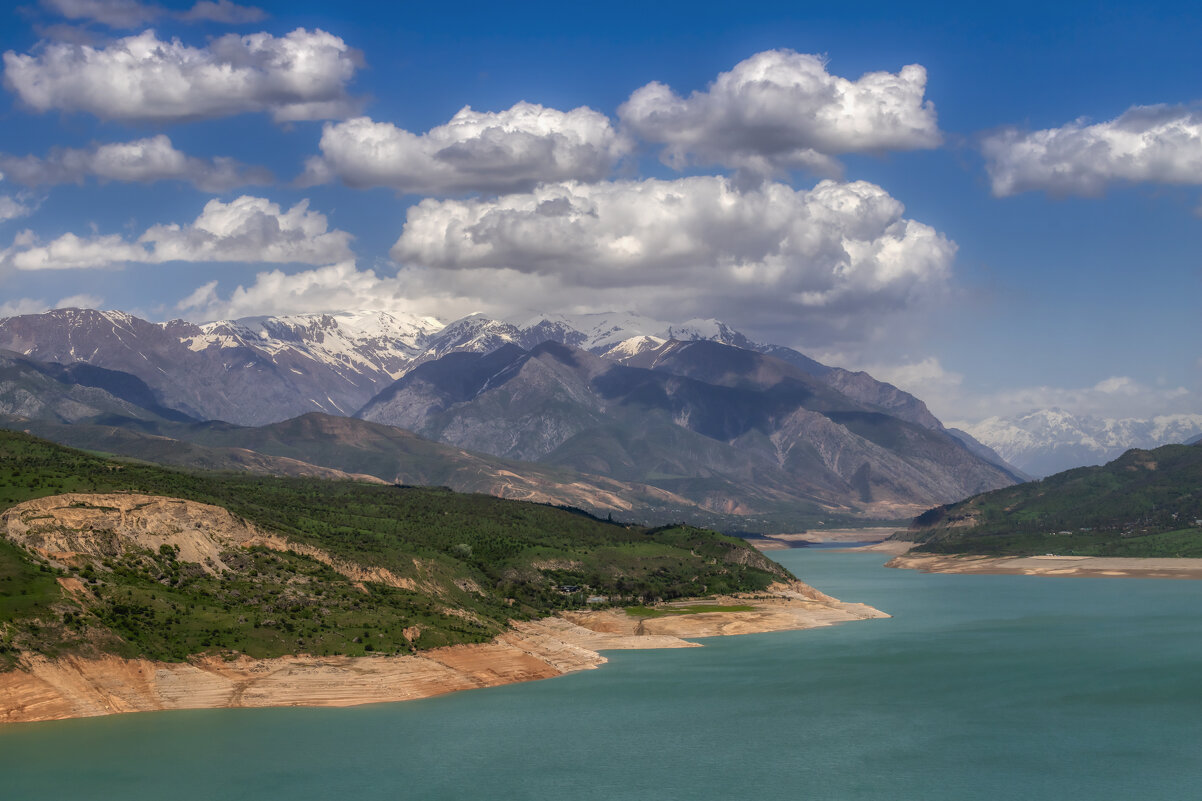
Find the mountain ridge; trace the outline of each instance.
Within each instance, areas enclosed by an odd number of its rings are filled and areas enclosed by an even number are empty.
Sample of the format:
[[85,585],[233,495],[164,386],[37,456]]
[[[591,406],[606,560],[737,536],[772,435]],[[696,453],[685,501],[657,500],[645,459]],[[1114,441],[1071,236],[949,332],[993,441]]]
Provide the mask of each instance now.
[[[551,467],[572,471],[568,484],[607,485],[626,500],[651,501],[658,511],[684,500],[685,511],[770,517],[773,526],[812,524],[822,513],[893,517],[1020,478],[999,460],[984,458],[950,433],[917,398],[869,376],[822,365],[787,347],[758,345],[719,321],[696,320],[675,326],[630,315],[543,316],[517,324],[472,315],[445,325],[432,318],[368,312],[261,317],[196,325],[179,320],[156,325],[122,312],[67,309],[0,320],[0,345],[18,348],[21,359],[50,363],[55,357],[80,360],[61,370],[106,369],[124,372],[145,389],[143,403],[209,422],[208,428],[143,428],[145,433],[188,440],[197,459],[242,469],[253,465],[229,449],[242,443],[201,441],[221,427],[215,421],[257,429],[316,413],[359,417],[416,432],[446,445],[529,464],[513,471],[529,479]],[[392,480],[393,476],[333,458],[318,441],[289,453],[275,441],[270,456]],[[138,444],[127,433],[57,430],[64,441],[100,443],[163,455],[163,442]],[[144,417],[165,426],[162,414],[132,412],[115,404],[71,421],[139,427],[119,419]]]

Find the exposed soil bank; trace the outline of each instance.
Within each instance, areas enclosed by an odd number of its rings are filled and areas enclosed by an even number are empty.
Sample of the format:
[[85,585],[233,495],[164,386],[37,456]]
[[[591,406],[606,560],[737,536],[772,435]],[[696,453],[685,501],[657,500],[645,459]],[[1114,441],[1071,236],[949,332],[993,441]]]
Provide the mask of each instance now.
[[490,643],[440,648],[408,657],[318,657],[300,656],[266,659],[203,657],[187,663],[168,663],[108,657],[93,659],[66,657],[54,661],[38,655],[23,655],[20,669],[0,674],[0,722],[30,722],[150,710],[285,706],[344,706],[415,699],[456,691],[540,679],[598,667],[607,660],[598,652],[611,649],[643,649],[699,646],[682,638],[807,629],[844,622],[889,616],[863,604],[842,603],[800,583],[774,585],[771,595],[706,600],[706,604],[754,606],[753,611],[700,613],[645,619],[631,617],[621,610],[582,611],[532,622],[518,623]]
[[1052,555],[1025,557],[954,556],[918,554],[901,554],[890,561],[884,566],[933,573],[960,573],[1056,576],[1202,579],[1202,558],[1140,558],[1061,556]]

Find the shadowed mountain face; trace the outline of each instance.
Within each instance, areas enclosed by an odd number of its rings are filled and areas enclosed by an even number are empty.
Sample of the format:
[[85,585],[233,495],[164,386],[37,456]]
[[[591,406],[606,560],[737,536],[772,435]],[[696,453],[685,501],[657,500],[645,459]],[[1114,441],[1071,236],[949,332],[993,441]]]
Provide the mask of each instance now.
[[64,309],[0,320],[0,346],[36,360],[61,363],[82,362],[132,374],[150,386],[158,403],[200,419],[223,419],[245,424],[262,424],[314,411],[348,415],[390,382],[422,349],[424,333],[411,331],[392,317],[371,327],[358,318],[349,320],[318,314],[290,324],[288,319],[261,319],[199,326],[179,320],[157,325],[123,313],[73,309]]
[[0,351],[0,414],[54,422],[73,423],[106,415],[120,415],[143,419],[183,421],[192,419],[178,411],[160,406],[148,386],[135,376],[78,362],[68,365],[39,362],[8,351]]
[[719,497],[750,514],[778,503],[816,502],[829,507],[864,510],[900,509],[1014,483],[1014,477],[971,453],[947,432],[893,416],[886,409],[846,396],[803,369],[770,356],[709,341],[670,342],[617,364],[568,346],[548,342],[529,351],[510,346],[485,356],[458,354],[417,367],[359,411],[360,418],[402,426],[447,443],[502,456],[562,465],[626,480],[643,482],[713,504]]

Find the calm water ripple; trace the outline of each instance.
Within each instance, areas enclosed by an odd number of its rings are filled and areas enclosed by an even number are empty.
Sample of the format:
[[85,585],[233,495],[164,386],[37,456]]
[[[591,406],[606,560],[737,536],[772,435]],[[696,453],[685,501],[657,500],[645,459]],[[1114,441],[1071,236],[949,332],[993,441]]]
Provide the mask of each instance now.
[[157,800],[272,799],[606,799],[923,799],[1178,799],[1194,796],[1202,783],[1202,581],[931,575],[883,569],[881,555],[798,549],[771,554],[826,593],[875,605],[895,617],[826,629],[706,640],[706,649],[614,653],[601,669],[550,680],[405,703],[337,710],[279,709],[172,712],[0,727],[0,798]]

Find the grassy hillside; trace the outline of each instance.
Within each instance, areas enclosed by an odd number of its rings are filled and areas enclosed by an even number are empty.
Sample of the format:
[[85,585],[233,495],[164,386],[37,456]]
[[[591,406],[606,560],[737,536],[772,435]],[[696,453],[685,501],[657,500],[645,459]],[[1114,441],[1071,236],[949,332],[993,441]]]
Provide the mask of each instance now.
[[916,518],[910,530],[899,536],[923,543],[917,551],[938,553],[1102,555],[1143,557],[1158,556],[1202,557],[1202,468],[1202,446],[1169,445],[1149,451],[1133,450],[1105,466],[1074,469],[1037,481],[978,495],[965,501],[933,509]]
[[[587,604],[590,595],[625,604],[721,592],[758,590],[790,574],[737,539],[686,526],[651,529],[607,523],[587,515],[556,508],[434,488],[397,487],[312,479],[183,472],[147,465],[114,462],[17,433],[0,431],[0,511],[33,498],[72,492],[133,492],[173,497],[220,506],[261,527],[365,569],[384,568],[417,588],[410,590],[347,578],[312,558],[288,552],[247,549],[221,554],[230,571],[211,576],[167,548],[50,562],[0,540],[0,664],[12,667],[17,651],[110,653],[172,660],[203,652],[238,652],[260,657],[296,653],[396,653],[492,638],[512,619],[528,619]],[[79,580],[83,591],[68,592],[62,585],[71,577]]]

